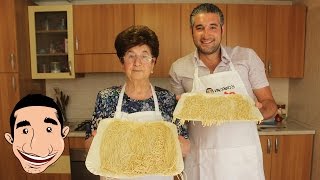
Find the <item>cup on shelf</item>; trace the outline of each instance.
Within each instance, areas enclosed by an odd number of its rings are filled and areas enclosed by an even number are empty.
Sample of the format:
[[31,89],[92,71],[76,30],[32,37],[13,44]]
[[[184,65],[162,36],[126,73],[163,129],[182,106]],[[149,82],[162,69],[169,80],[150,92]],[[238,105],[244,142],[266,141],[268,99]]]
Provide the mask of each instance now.
[[61,66],[60,62],[51,62],[50,65],[51,73],[60,73],[61,71]]
[[39,71],[41,73],[49,73],[50,71],[50,69],[47,64],[41,64]]

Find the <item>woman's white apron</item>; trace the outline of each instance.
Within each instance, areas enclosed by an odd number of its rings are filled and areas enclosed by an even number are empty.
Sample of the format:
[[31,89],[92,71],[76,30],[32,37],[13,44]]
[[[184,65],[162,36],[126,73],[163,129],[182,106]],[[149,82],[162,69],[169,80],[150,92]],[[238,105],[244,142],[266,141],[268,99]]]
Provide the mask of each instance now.
[[[185,170],[187,174],[188,180],[264,180],[262,152],[256,125],[256,122],[236,121],[224,123],[218,126],[204,127],[198,122],[189,122],[189,130],[191,145],[191,154],[185,158]],[[230,60],[230,67],[231,71],[216,73],[200,77],[198,77],[198,68],[196,65],[195,69],[193,85],[193,92],[206,92],[206,88],[212,88],[213,92],[217,94],[234,93],[248,95],[245,86]]]
[[[155,109],[155,111],[145,111],[133,113],[128,114],[130,113],[121,112],[123,99],[126,84],[125,83],[119,95],[119,97],[114,118],[121,119],[123,119],[135,121],[154,121],[163,119],[163,118],[159,109],[159,106],[156,94],[154,89],[152,85],[150,84],[154,101]],[[169,176],[146,176],[144,177],[134,178],[130,178],[130,180],[173,180],[173,177]],[[100,179],[103,180],[108,178],[101,177]],[[123,180],[127,180],[129,179],[125,179]]]

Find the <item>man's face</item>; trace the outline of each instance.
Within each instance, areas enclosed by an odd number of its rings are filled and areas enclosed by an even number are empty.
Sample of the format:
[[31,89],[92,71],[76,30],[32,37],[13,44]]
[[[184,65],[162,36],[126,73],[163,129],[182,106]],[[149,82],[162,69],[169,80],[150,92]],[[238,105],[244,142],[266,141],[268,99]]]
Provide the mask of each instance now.
[[192,28],[193,41],[198,50],[200,54],[209,55],[215,53],[219,49],[222,38],[223,31],[223,27],[222,26],[221,28],[219,15],[218,15],[214,13],[201,13],[194,16],[194,24]]
[[[63,138],[61,134],[61,125],[57,117],[57,113],[56,109],[48,107],[40,106],[31,106],[29,107],[21,108],[15,112],[16,120],[14,127],[14,138],[12,143],[13,147],[13,151],[15,155],[19,160],[22,166],[26,172],[31,173],[38,173],[43,172],[46,168],[57,160],[61,155],[64,149],[64,142]],[[63,128],[63,134],[66,136],[69,131],[68,127]],[[6,133],[6,137],[9,143],[8,137],[10,139]]]

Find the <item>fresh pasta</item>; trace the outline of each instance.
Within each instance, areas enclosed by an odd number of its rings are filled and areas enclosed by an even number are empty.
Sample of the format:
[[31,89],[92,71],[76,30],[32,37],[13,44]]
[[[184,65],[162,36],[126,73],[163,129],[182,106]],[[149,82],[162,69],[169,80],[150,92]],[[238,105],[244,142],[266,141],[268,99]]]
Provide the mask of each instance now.
[[109,122],[102,135],[100,149],[100,156],[101,162],[100,169],[102,173],[107,175],[110,177],[134,177],[150,175],[165,175],[172,176],[181,173],[183,169],[183,161],[179,142],[175,124],[161,120],[145,122],[130,121],[114,119]]
[[264,120],[259,110],[255,106],[254,102],[248,97],[243,95],[237,94],[219,95],[203,93],[186,93],[181,96],[179,101],[173,114],[174,120],[179,119],[181,124],[188,120],[191,121],[201,121],[203,126],[219,125],[224,122],[234,121],[238,120],[249,121],[259,121]]

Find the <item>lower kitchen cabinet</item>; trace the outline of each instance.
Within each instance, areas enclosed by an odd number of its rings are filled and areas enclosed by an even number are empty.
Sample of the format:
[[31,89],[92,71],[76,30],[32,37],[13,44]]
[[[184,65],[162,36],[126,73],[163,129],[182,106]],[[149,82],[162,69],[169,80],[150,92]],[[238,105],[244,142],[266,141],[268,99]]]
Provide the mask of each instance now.
[[302,135],[260,135],[260,139],[263,153],[264,169],[266,180],[306,180],[310,179],[311,171],[312,154],[313,144],[313,134],[304,134]]
[[71,179],[71,175],[69,174],[45,174],[33,175],[31,174],[27,176],[27,180],[69,180]]

